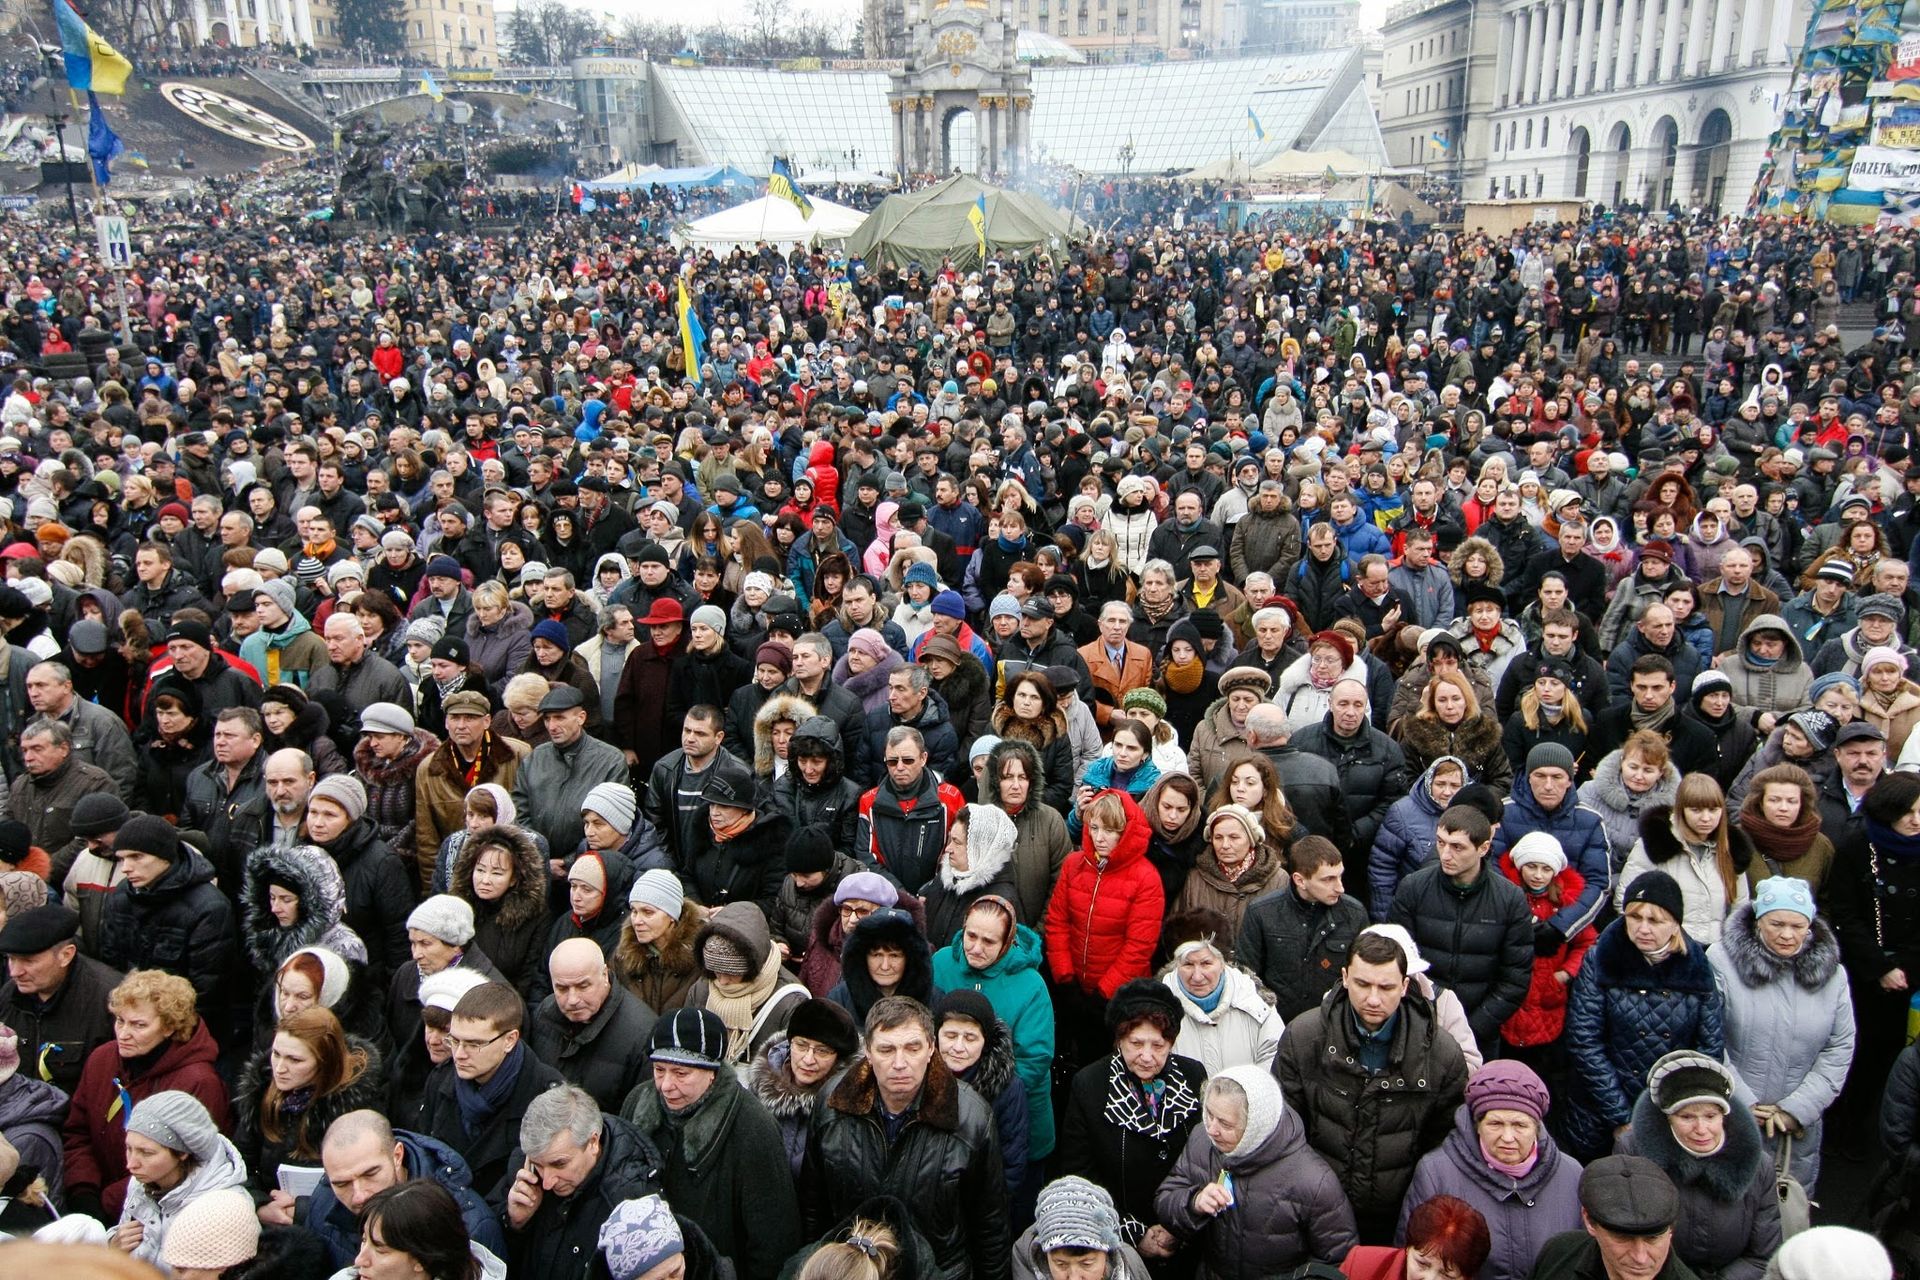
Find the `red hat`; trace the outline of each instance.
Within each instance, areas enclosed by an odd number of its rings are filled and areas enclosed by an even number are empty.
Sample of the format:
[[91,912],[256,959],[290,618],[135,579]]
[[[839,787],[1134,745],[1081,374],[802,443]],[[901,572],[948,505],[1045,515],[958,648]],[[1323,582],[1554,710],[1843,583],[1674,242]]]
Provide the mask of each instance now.
[[1334,648],[1341,657],[1343,667],[1352,665],[1356,654],[1356,648],[1351,638],[1339,631],[1328,629],[1316,633],[1310,637],[1308,645],[1309,652],[1316,645],[1325,644]]
[[162,505],[156,515],[156,519],[164,519],[172,515],[184,524],[189,523],[191,519],[190,509],[176,500]]
[[40,552],[35,545],[27,543],[14,543],[7,546],[4,550],[0,550],[0,559],[41,559]]
[[1671,543],[1663,539],[1653,539],[1644,544],[1641,550],[1642,559],[1648,556],[1657,556],[1672,564],[1675,559],[1675,552]]
[[676,599],[664,597],[655,601],[647,615],[637,620],[640,625],[650,626],[684,622],[685,616],[681,603]]

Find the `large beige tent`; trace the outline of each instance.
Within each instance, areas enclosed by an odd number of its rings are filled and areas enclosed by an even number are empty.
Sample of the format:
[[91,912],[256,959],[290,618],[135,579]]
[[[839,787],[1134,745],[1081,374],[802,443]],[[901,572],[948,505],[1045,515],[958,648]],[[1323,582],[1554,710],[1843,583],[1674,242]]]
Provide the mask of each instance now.
[[978,236],[968,214],[984,196],[986,210],[985,231],[988,258],[1059,250],[1086,232],[1079,220],[1032,195],[987,185],[971,175],[958,176],[910,193],[887,196],[847,241],[847,253],[872,263],[916,264],[929,271],[949,260],[963,271],[982,267]]
[[824,241],[838,244],[861,226],[865,216],[860,211],[811,195],[812,216],[804,217],[796,206],[784,198],[769,195],[675,227],[670,238],[676,247],[709,248],[721,253],[766,242],[784,254],[795,247],[811,247]]
[[1188,171],[1180,175],[1180,180],[1191,182],[1225,181],[1242,182],[1250,181],[1255,175],[1254,168],[1245,157],[1235,155],[1218,159]]
[[1289,151],[1281,153],[1256,167],[1255,176],[1273,178],[1292,178],[1319,177],[1331,171],[1336,176],[1363,175],[1378,170],[1378,164],[1364,161],[1339,148],[1321,151]]

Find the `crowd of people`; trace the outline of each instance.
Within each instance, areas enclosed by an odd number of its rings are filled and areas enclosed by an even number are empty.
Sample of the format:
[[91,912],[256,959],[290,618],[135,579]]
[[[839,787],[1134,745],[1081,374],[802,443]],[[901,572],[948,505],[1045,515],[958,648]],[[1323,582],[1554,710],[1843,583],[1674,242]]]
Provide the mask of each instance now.
[[[1627,216],[1498,236],[1325,229],[1269,240],[1163,214],[1168,186],[1109,187],[1112,235],[971,272],[760,252],[684,256],[662,238],[650,198],[521,231],[306,243],[233,205],[201,235],[146,233],[127,281],[137,340],[115,345],[109,280],[83,247],[12,238],[0,397],[0,955],[0,1226],[72,1273],[112,1253],[181,1277],[703,1280],[1257,1280],[1292,1275],[1424,1280],[1872,1280],[1920,1258],[1920,1051],[1907,1046],[1920,960],[1920,480],[1911,233]],[[1849,336],[1829,302],[1843,286],[1873,314]],[[683,285],[708,338],[689,358],[677,302]]]

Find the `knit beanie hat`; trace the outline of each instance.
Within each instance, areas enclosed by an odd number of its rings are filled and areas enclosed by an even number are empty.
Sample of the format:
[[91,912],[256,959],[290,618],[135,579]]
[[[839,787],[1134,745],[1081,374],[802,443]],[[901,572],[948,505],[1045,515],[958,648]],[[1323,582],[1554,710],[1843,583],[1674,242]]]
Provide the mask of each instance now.
[[1121,1248],[1121,1222],[1111,1194],[1104,1188],[1082,1177],[1068,1175],[1049,1184],[1039,1192],[1033,1231],[1034,1248],[1043,1253],[1061,1249],[1096,1250],[1112,1254]]
[[1627,886],[1621,907],[1623,916],[1626,908],[1637,903],[1646,903],[1666,911],[1677,924],[1685,919],[1684,898],[1679,885],[1669,873],[1658,870],[1650,870],[1640,874]]
[[732,939],[721,933],[709,933],[701,949],[701,965],[711,975],[740,978],[752,976],[754,969],[751,956]]
[[1815,705],[1824,694],[1837,687],[1846,687],[1857,697],[1860,692],[1860,684],[1856,679],[1844,672],[1833,672],[1816,677],[1810,684],[1807,702]]
[[[336,805],[347,815],[349,822],[356,822],[365,815],[368,805],[368,797],[364,785],[352,774],[333,774],[317,782],[310,792],[309,801],[324,799]],[[118,843],[124,846],[124,828],[122,838]]]
[[1776,911],[1785,911],[1799,914],[1811,923],[1817,909],[1811,889],[1805,880],[1782,876],[1773,876],[1760,882],[1753,892],[1753,913],[1756,920]]
[[253,1261],[258,1251],[261,1225],[249,1194],[238,1188],[223,1188],[205,1193],[187,1202],[167,1229],[161,1249],[161,1260],[176,1273],[183,1268],[219,1271]]
[[605,781],[591,788],[582,802],[582,812],[594,812],[623,836],[633,829],[637,810],[636,798],[630,785]]
[[728,1036],[725,1025],[716,1013],[704,1008],[680,1008],[656,1022],[648,1039],[649,1061],[715,1070],[725,1066]]
[[1550,1106],[1550,1096],[1546,1085],[1530,1067],[1516,1060],[1500,1059],[1485,1064],[1468,1082],[1465,1098],[1471,1116],[1477,1122],[1490,1111],[1503,1110],[1523,1112],[1538,1122],[1543,1122]]
[[47,882],[37,874],[23,871],[0,872],[0,907],[4,908],[5,919],[10,919],[46,904],[50,900]]
[[1158,691],[1146,686],[1141,686],[1128,691],[1123,695],[1121,705],[1123,711],[1147,710],[1158,719],[1165,719],[1167,713],[1165,699]]
[[530,641],[544,640],[566,652],[571,652],[572,645],[570,636],[565,626],[549,617],[538,622],[531,628]]
[[488,979],[476,970],[455,967],[442,970],[421,979],[419,986],[419,999],[423,1009],[430,1008],[450,1013],[468,992],[487,983]]
[[419,642],[431,647],[436,644],[446,635],[445,621],[441,617],[429,616],[415,620],[408,624],[404,638],[405,643]]
[[808,825],[794,831],[786,850],[786,868],[790,874],[813,874],[824,873],[832,866],[835,853],[831,833],[824,825]]
[[98,836],[117,832],[130,815],[129,809],[117,795],[101,792],[95,792],[81,797],[72,810],[69,826],[74,834],[84,836]]
[[1831,750],[1837,725],[1832,717],[1818,710],[1806,709],[1794,713],[1787,717],[1787,722],[1799,731],[1818,753]]
[[636,879],[629,893],[629,906],[645,904],[676,920],[680,920],[685,904],[684,889],[678,877],[672,871],[656,868],[642,872]]
[[969,750],[968,761],[970,765],[974,762],[990,754],[993,749],[1002,741],[997,735],[984,734],[974,740]]
[[684,1240],[676,1218],[664,1198],[656,1193],[619,1203],[600,1228],[599,1244],[612,1280],[635,1280],[684,1251]]
[[1772,1259],[1767,1272],[1768,1280],[1831,1280],[1835,1277],[1845,1277],[1849,1280],[1892,1280],[1894,1270],[1885,1246],[1869,1233],[1846,1227],[1828,1225],[1810,1227],[1786,1241]]
[[1718,1107],[1724,1114],[1730,1112],[1735,1083],[1731,1070],[1715,1058],[1693,1050],[1679,1050],[1665,1055],[1654,1064],[1648,1075],[1648,1090],[1656,1106],[1668,1116],[1691,1104],[1705,1103]]
[[167,1090],[149,1096],[135,1105],[126,1126],[127,1132],[140,1134],[173,1151],[192,1155],[204,1165],[215,1156],[223,1140],[218,1127],[203,1104],[190,1094],[176,1090]]
[[1530,773],[1538,769],[1560,769],[1571,779],[1576,774],[1576,763],[1570,750],[1558,742],[1541,742],[1532,747],[1526,758],[1526,772]]
[[450,894],[438,894],[426,899],[409,914],[406,924],[408,929],[416,929],[455,947],[463,947],[472,940],[477,927],[472,907],[466,900]]
[[1218,807],[1207,818],[1206,831],[1210,837],[1215,826],[1223,820],[1231,820],[1240,824],[1247,836],[1250,846],[1257,848],[1264,838],[1265,834],[1260,817],[1249,808],[1238,804],[1228,803]]
[[856,630],[849,639],[847,647],[849,651],[858,650],[876,663],[883,662],[890,651],[890,647],[880,632],[869,627],[863,627]]
[[950,589],[939,591],[933,598],[931,606],[933,614],[959,619],[965,619],[965,606],[963,598],[956,592]]
[[836,907],[852,900],[868,901],[883,909],[896,906],[899,900],[899,893],[895,886],[884,877],[874,872],[863,871],[854,873],[844,878],[835,890],[834,899]]
[[180,843],[177,829],[161,818],[141,812],[134,812],[118,830],[115,846],[117,850],[145,853],[172,863],[178,858]]
[[1898,648],[1891,646],[1877,646],[1868,650],[1861,661],[1860,670],[1863,677],[1871,673],[1873,668],[1883,663],[1890,663],[1896,666],[1903,675],[1908,671],[1908,661]]
[[787,1039],[804,1038],[825,1045],[843,1059],[849,1058],[859,1049],[859,1033],[849,1013],[839,1005],[816,996],[794,1007],[786,1029]]
[[296,615],[296,591],[294,583],[284,578],[276,578],[266,582],[258,589],[260,594],[272,600],[281,611],[290,619]]
[[1002,592],[993,598],[989,607],[989,619],[1004,617],[1018,618],[1020,614],[1020,601],[1009,593]]
[[1557,838],[1547,832],[1535,831],[1522,836],[1514,845],[1509,854],[1510,861],[1516,870],[1530,864],[1542,864],[1551,867],[1556,875],[1567,869],[1568,861],[1563,848]]
[[1695,676],[1690,689],[1690,700],[1697,705],[1704,696],[1713,692],[1720,691],[1732,693],[1731,681],[1727,674],[1717,669],[1706,669]]
[[784,676],[790,676],[792,667],[790,648],[785,644],[774,642],[767,642],[761,644],[756,650],[754,662],[755,666],[766,665],[772,666]]
[[702,625],[724,636],[726,630],[726,614],[714,605],[703,605],[694,609],[688,619],[690,625]]

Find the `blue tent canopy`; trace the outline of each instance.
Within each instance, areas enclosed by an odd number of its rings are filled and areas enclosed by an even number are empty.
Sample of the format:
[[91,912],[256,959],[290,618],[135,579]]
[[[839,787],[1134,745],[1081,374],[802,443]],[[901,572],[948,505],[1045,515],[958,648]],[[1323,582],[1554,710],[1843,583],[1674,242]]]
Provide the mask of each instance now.
[[656,186],[671,188],[685,188],[722,186],[756,188],[760,181],[731,165],[708,165],[695,167],[662,169],[646,173],[631,179],[586,182],[580,185],[588,192],[630,190]]

